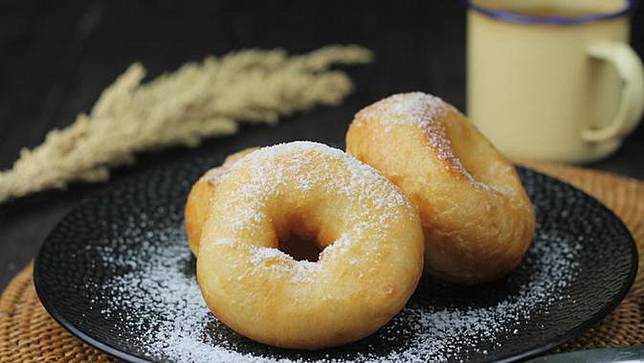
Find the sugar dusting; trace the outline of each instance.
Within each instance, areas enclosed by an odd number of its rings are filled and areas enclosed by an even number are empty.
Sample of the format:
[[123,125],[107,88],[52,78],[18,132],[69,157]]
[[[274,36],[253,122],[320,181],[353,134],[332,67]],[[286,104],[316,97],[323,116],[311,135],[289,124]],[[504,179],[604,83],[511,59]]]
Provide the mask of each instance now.
[[[311,361],[334,362],[382,362],[445,361],[463,358],[464,354],[484,355],[490,353],[477,347],[501,346],[511,336],[520,335],[525,324],[538,324],[542,319],[529,320],[548,313],[550,307],[563,301],[570,303],[566,288],[574,280],[578,267],[577,258],[582,248],[582,242],[571,236],[556,233],[538,234],[522,268],[527,268],[531,273],[518,283],[515,292],[482,307],[445,303],[439,295],[443,288],[426,282],[403,311],[381,330],[349,351],[333,350],[314,352],[285,351],[263,346],[238,337],[214,318],[204,303],[194,276],[191,258],[181,226],[177,226],[146,233],[140,250],[125,249],[116,251],[110,247],[96,247],[104,265],[123,272],[113,276],[96,299],[97,305],[105,317],[118,321],[124,336],[128,336],[147,355],[159,360],[187,362],[300,362]],[[277,252],[264,250],[257,253],[262,259],[283,258]],[[344,242],[340,239],[334,249],[342,251]]]
[[366,107],[357,114],[354,122],[357,127],[361,127],[366,122],[376,122],[381,125],[385,133],[389,133],[398,126],[411,126],[422,130],[427,138],[427,143],[431,146],[434,155],[445,167],[467,179],[474,187],[482,189],[493,190],[502,193],[512,192],[506,188],[498,188],[479,181],[465,167],[458,156],[454,152],[446,127],[446,122],[455,122],[447,116],[450,110],[458,112],[455,108],[440,98],[432,95],[420,92],[410,92],[412,93],[395,94]]
[[294,283],[313,283],[315,275],[320,271],[320,264],[305,260],[295,260],[289,255],[276,248],[257,247],[253,247],[253,252],[251,255],[250,263],[254,268],[253,273],[263,273],[267,271],[278,271],[291,272],[290,277],[290,281]]
[[[411,206],[397,188],[393,187],[383,176],[374,169],[340,150],[320,143],[304,141],[298,141],[261,148],[249,154],[238,162],[232,164],[223,178],[225,178],[238,168],[244,168],[250,170],[250,182],[240,184],[236,195],[241,199],[248,199],[257,200],[258,196],[264,198],[278,192],[278,186],[291,181],[303,192],[309,191],[313,186],[323,184],[326,189],[350,198],[354,198],[359,202],[368,199],[390,209],[402,205]],[[340,162],[343,168],[347,170],[348,180],[333,176],[346,173],[333,164],[321,162],[312,155]]]
[[[283,194],[285,189],[294,186],[296,195],[300,191],[302,195],[321,194],[328,200],[342,198],[346,200],[343,204],[352,206],[351,218],[363,222],[353,224],[353,231],[360,234],[366,230],[373,236],[384,233],[402,218],[413,218],[414,208],[398,189],[372,168],[340,150],[318,143],[300,141],[263,148],[249,154],[239,161],[231,165],[228,172],[220,178],[220,182],[233,184],[235,192],[221,199],[219,206],[224,210],[234,211],[221,217],[221,222],[236,229],[250,228],[263,222],[268,217],[264,211],[266,204],[274,203]],[[254,250],[253,264],[257,269],[272,268],[294,268],[298,274],[316,273],[316,264],[311,265],[304,261],[296,261],[276,249],[258,248]],[[241,179],[235,172],[241,168],[244,173]],[[310,280],[310,276],[299,276],[303,280]],[[271,260],[278,263],[257,263]],[[311,193],[311,189],[316,189],[316,193]]]
[[182,228],[176,227],[154,233],[155,242],[144,242],[146,253],[127,253],[116,257],[109,248],[101,248],[104,265],[112,267],[136,267],[121,275],[116,276],[104,287],[103,294],[96,300],[104,300],[107,305],[100,312],[107,318],[118,318],[122,331],[135,331],[133,343],[140,347],[146,354],[166,360],[186,362],[264,362],[263,358],[237,352],[226,345],[224,340],[206,333],[208,325],[217,326],[221,324],[214,318],[205,304],[192,271],[185,271],[191,264],[191,253],[186,247]]
[[[378,120],[385,128],[385,132],[390,132],[394,126],[405,125],[412,125],[424,130],[428,129],[432,129],[441,124],[435,120],[446,115],[451,106],[438,97],[420,92],[413,92],[409,93],[396,94],[381,100],[361,110],[356,116],[356,120]],[[445,140],[435,137],[434,140],[438,143],[445,143]]]

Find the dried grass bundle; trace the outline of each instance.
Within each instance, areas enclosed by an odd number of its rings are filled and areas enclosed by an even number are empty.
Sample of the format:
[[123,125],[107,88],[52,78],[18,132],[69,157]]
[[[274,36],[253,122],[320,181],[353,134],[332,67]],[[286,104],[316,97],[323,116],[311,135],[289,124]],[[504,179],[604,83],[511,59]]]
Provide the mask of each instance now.
[[11,170],[0,172],[0,202],[34,192],[55,188],[64,188],[72,181],[93,182],[109,179],[109,168],[135,161],[135,153],[175,145],[195,146],[205,138],[236,133],[239,122],[275,124],[279,117],[321,105],[336,105],[352,91],[352,82],[344,72],[329,70],[333,64],[356,64],[370,62],[372,55],[368,50],[357,46],[328,46],[304,55],[290,57],[284,50],[246,50],[230,53],[220,58],[210,57],[199,63],[189,63],[172,73],[162,75],[145,84],[141,83],[146,71],[139,63],[133,65],[103,92],[89,114],[80,114],[72,124],[64,129],[51,131],[41,145],[31,150],[23,149]]

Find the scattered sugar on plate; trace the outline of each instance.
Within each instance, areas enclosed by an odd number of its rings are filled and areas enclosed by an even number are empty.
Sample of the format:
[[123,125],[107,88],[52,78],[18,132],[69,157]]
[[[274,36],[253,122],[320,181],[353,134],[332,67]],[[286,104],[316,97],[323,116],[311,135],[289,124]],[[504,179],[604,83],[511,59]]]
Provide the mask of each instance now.
[[[334,362],[372,362],[443,361],[459,359],[471,354],[488,355],[492,347],[501,347],[509,337],[520,337],[526,323],[538,324],[534,317],[548,314],[549,308],[568,299],[566,289],[576,276],[578,265],[576,261],[582,248],[580,241],[570,236],[553,233],[537,235],[523,265],[530,273],[519,273],[520,281],[513,281],[511,276],[507,283],[516,283],[516,291],[506,296],[497,297],[488,304],[463,304],[444,300],[450,298],[439,294],[455,288],[424,280],[406,308],[389,323],[372,336],[348,347],[312,352],[291,351],[269,347],[239,336],[219,322],[210,312],[203,301],[194,274],[194,262],[189,251],[181,225],[177,225],[149,233],[142,233],[143,227],[133,226],[144,239],[141,243],[141,249],[119,249],[119,242],[114,240],[114,246],[93,247],[102,259],[102,264],[117,272],[101,288],[101,294],[95,297],[96,305],[107,320],[118,323],[119,335],[125,337],[146,356],[158,360],[182,362],[304,362],[311,361]],[[275,254],[271,251],[260,253],[260,257],[269,258]],[[494,287],[487,287],[494,297]]]

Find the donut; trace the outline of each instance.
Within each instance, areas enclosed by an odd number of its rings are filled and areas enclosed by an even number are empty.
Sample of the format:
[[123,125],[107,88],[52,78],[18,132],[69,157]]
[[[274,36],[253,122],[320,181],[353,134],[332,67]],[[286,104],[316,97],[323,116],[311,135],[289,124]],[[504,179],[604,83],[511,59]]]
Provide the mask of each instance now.
[[[207,306],[219,320],[238,333],[259,342],[278,347],[311,350],[340,345],[358,340],[376,331],[401,310],[413,292],[422,273],[424,244],[420,221],[414,207],[398,189],[379,173],[340,150],[313,142],[294,142],[263,148],[253,152],[232,165],[220,179],[215,189],[209,217],[204,225],[199,245],[197,263],[197,279]],[[281,243],[293,238],[313,244],[321,251],[316,262],[294,258],[280,249]]]
[[469,121],[455,108],[439,98],[419,92],[395,95],[379,101],[365,108],[355,115],[346,135],[346,149],[348,153],[379,171],[402,190],[418,210],[425,236],[425,272],[441,279],[462,284],[474,284],[496,280],[518,266],[531,241],[535,224],[534,211],[515,169]]
[[193,185],[186,201],[184,212],[184,225],[189,246],[194,255],[197,256],[198,247],[201,234],[202,227],[207,218],[209,209],[212,202],[212,195],[216,185],[220,177],[225,174],[231,165],[238,160],[258,148],[254,147],[242,150],[227,157],[222,165],[209,170],[198,180]]

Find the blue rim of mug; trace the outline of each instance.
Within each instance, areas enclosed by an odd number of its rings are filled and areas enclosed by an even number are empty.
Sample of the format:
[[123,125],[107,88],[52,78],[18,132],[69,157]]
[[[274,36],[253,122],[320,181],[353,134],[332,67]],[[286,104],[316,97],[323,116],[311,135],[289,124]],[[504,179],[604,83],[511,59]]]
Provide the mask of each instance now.
[[476,4],[474,0],[462,0],[467,7],[484,15],[495,19],[519,23],[540,24],[563,25],[568,25],[579,24],[616,18],[623,16],[630,12],[637,0],[626,0],[624,6],[620,9],[616,11],[607,13],[602,13],[584,16],[571,17],[561,16],[539,16],[523,15],[509,11],[489,8]]

